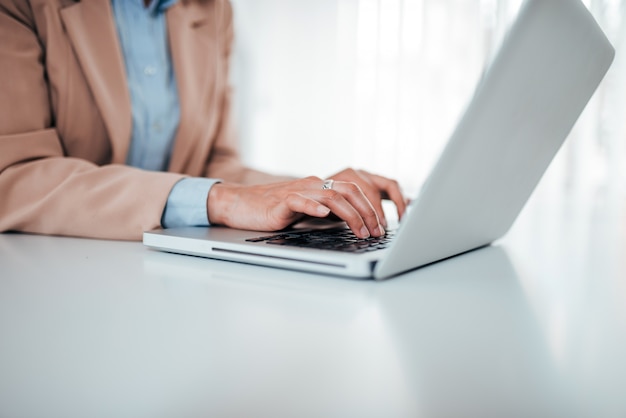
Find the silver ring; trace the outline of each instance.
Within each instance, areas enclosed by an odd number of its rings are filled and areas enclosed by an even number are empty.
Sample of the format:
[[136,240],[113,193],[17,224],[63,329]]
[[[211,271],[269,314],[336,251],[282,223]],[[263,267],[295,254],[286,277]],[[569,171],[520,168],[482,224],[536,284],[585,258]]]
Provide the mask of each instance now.
[[334,180],[332,179],[328,179],[324,181],[322,186],[322,190],[330,190],[333,188]]

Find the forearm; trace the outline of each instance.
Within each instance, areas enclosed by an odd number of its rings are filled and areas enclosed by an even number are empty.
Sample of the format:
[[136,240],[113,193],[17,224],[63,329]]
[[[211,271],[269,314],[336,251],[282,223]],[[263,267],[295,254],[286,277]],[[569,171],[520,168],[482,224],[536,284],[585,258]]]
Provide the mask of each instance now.
[[0,231],[12,230],[35,233],[110,239],[141,240],[143,231],[160,227],[163,210],[169,193],[174,184],[181,179],[181,175],[170,173],[148,172],[121,165],[96,166],[81,159],[62,158],[48,158],[12,165],[0,173]]

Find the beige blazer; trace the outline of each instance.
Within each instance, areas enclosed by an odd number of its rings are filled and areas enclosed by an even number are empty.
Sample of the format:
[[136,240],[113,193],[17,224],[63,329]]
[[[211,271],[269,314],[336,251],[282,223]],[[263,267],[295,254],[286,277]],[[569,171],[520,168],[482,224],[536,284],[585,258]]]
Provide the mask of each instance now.
[[249,183],[260,179],[260,174],[241,166],[229,121],[230,95],[228,80],[228,64],[233,34],[231,6],[227,0],[180,1],[167,11],[168,34],[181,104],[181,117],[168,173],[149,172],[125,166],[131,133],[131,111],[124,64],[109,0],[0,0],[0,231],[16,230],[37,233],[120,239],[140,239],[142,231],[159,227],[163,209],[171,188],[184,176],[204,176]]

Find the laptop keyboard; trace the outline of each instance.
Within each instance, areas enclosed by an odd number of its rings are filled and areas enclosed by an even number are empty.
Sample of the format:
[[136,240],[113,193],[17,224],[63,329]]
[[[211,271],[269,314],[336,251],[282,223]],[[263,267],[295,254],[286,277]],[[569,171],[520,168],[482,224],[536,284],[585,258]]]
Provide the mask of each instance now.
[[383,249],[387,248],[393,238],[395,231],[387,231],[385,235],[381,237],[372,237],[365,239],[361,239],[357,237],[349,229],[341,228],[334,229],[307,231],[295,231],[260,237],[247,239],[248,242],[264,242],[270,245],[276,245],[289,246],[355,253],[364,253]]

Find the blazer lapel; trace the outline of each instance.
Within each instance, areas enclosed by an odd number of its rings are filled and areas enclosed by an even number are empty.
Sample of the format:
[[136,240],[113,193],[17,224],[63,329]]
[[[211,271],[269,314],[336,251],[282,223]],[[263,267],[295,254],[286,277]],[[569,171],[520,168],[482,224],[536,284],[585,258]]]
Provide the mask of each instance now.
[[[203,104],[214,92],[214,84],[210,84],[215,77],[217,62],[214,56],[217,52],[216,37],[215,33],[217,29],[211,22],[210,16],[199,2],[183,2],[179,1],[167,11],[167,18],[170,46],[178,90],[181,109],[181,118],[174,145],[169,170],[176,172],[184,172],[194,175],[200,175],[202,162],[196,161],[203,151],[199,149],[198,136],[202,134],[197,130],[207,126],[206,121],[198,121],[207,115],[201,115]],[[211,3],[211,14],[215,12]]]
[[121,164],[125,163],[130,140],[132,124],[131,108],[123,56],[118,40],[110,0],[84,0],[61,10],[61,16],[74,50],[82,67],[96,102],[103,117],[112,145],[113,154],[112,163]]

